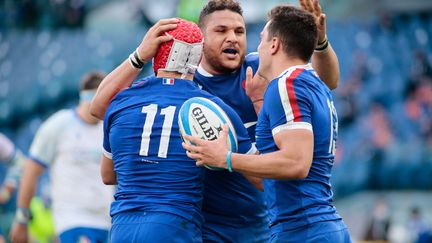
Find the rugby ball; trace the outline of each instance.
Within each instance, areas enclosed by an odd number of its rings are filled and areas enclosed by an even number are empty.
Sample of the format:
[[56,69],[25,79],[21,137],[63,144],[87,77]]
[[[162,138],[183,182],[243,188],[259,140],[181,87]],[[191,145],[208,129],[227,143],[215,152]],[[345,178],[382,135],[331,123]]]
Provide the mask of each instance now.
[[[228,149],[233,152],[237,152],[237,146],[238,146],[236,133],[232,123],[226,113],[219,105],[208,99],[200,97],[194,97],[187,100],[180,109],[178,116],[178,120],[180,133],[184,142],[190,143],[183,138],[184,133],[185,134],[199,137],[206,140],[215,140],[218,138],[224,124],[228,124],[228,137],[227,141]],[[207,166],[204,167],[215,170],[222,168]]]

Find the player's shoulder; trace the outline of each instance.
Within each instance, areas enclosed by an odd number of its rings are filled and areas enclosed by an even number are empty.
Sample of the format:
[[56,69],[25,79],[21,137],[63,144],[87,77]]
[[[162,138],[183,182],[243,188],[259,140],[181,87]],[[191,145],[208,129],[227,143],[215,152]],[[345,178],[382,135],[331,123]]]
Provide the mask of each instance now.
[[157,79],[157,77],[153,75],[149,75],[151,76],[148,76],[135,80],[131,86],[131,88],[143,86],[147,84],[153,80]]
[[142,92],[146,90],[150,83],[154,82],[158,78],[154,76],[148,76],[143,78],[142,78],[135,81],[133,83],[130,87],[123,90],[116,94],[111,101],[110,105],[117,104],[115,103],[121,102],[126,99],[126,100],[130,97],[135,95],[142,94]]
[[62,109],[54,113],[50,116],[48,118],[46,121],[47,122],[60,122],[69,120],[74,117],[74,113],[76,113],[77,112],[73,109]]
[[205,91],[201,93],[203,96],[203,97],[208,99],[213,102],[219,106],[220,106],[223,110],[226,105],[226,104],[223,100],[218,97],[208,93],[208,92]]
[[291,83],[295,86],[313,86],[317,84],[320,80],[317,74],[314,69],[308,64],[306,65],[300,65],[292,67],[286,70],[282,75],[277,78],[279,83],[280,82],[289,84]]
[[61,109],[50,116],[42,123],[41,127],[45,130],[55,130],[59,128],[63,127],[68,124],[72,121],[74,120],[75,112],[77,112],[72,109]]
[[219,106],[227,115],[233,122],[234,120],[232,119],[238,118],[237,120],[241,121],[234,109],[229,105],[224,102],[223,100],[216,96],[211,95],[211,96],[209,99]]

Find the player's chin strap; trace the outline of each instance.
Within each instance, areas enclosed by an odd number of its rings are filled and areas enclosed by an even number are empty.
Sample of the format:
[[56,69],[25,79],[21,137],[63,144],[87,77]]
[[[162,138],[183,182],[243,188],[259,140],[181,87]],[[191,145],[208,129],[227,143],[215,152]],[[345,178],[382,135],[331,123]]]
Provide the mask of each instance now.
[[178,72],[182,74],[181,78],[183,79],[186,78],[187,74],[193,74],[197,68],[201,58],[203,43],[197,43],[191,44],[176,39],[172,39],[174,40],[165,68],[160,70],[169,71],[173,71]]

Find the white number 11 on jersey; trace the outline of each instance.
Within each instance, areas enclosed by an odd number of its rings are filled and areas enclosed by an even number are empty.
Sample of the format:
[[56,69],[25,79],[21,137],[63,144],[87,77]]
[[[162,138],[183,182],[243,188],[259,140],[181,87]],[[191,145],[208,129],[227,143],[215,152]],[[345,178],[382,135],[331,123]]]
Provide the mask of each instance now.
[[[160,141],[158,153],[158,157],[165,158],[167,157],[167,154],[170,136],[176,108],[175,106],[169,106],[160,110],[162,111],[159,113],[165,117],[163,124]],[[144,156],[148,156],[148,152],[150,143],[150,137],[155,118],[158,110],[158,104],[152,104],[147,106],[142,107],[142,113],[147,113],[146,119],[144,123],[141,142],[140,150],[139,155]]]

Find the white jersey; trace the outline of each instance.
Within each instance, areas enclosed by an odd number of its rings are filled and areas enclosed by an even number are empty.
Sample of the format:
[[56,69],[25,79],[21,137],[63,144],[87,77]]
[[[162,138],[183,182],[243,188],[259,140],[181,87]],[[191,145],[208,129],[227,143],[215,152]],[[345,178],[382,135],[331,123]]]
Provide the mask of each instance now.
[[102,145],[103,137],[102,124],[92,125],[86,123],[80,119],[74,110],[61,110],[50,117],[39,129],[33,141],[30,151],[30,157],[35,161],[46,167],[50,167],[51,183],[51,190],[53,206],[53,215],[56,233],[60,234],[66,230],[76,227],[87,227],[103,229],[109,229],[110,225],[109,206],[113,198],[114,188],[103,184],[100,174],[100,160],[102,152]]

